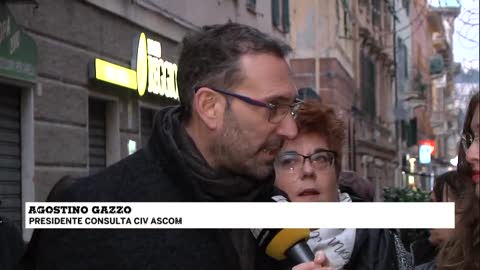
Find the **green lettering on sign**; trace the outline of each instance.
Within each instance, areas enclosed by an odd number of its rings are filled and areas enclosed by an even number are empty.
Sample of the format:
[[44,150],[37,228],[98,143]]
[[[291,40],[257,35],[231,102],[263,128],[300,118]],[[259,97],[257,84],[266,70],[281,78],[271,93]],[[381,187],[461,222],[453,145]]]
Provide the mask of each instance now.
[[37,75],[37,49],[36,44],[32,38],[22,31],[15,21],[7,7],[6,4],[0,1],[0,76],[6,77],[17,80],[35,82]]

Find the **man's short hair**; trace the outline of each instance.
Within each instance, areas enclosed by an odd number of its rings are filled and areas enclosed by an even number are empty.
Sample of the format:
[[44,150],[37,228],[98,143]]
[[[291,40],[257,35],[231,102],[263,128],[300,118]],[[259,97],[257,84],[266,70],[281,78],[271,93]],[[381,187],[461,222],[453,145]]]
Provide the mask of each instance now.
[[243,79],[242,71],[239,65],[239,60],[241,56],[248,54],[254,54],[265,53],[283,58],[292,50],[289,46],[283,42],[267,35],[252,27],[235,23],[228,23],[219,25],[204,26],[201,31],[190,34],[183,39],[183,45],[178,64],[178,75],[177,80],[182,111],[182,117],[184,121],[188,121],[192,113],[192,101],[196,88],[203,86],[230,88],[240,83]]

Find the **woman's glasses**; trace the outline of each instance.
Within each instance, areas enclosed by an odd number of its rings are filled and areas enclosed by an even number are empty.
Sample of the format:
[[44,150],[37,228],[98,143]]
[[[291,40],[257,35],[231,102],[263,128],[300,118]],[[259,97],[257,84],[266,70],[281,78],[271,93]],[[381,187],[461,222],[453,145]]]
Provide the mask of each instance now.
[[479,135],[475,135],[470,133],[465,133],[467,134],[463,134],[460,141],[464,151],[467,151],[470,147],[471,145],[475,143],[478,145],[479,143]]
[[320,171],[332,167],[335,161],[336,156],[336,152],[329,150],[323,149],[317,151],[310,155],[303,155],[298,153],[294,151],[288,151],[279,155],[276,159],[275,164],[276,168],[286,172],[292,173],[299,172],[303,167],[305,163],[305,160],[309,160],[311,165],[315,170]]

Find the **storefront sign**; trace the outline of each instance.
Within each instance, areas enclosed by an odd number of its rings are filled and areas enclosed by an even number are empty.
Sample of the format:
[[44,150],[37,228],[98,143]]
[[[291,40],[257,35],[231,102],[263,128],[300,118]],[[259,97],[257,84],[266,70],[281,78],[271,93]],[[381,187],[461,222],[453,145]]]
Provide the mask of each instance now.
[[434,152],[435,148],[435,141],[431,140],[421,140],[419,144],[419,155],[420,163],[423,164],[427,164],[431,163],[431,156]]
[[114,84],[120,86],[134,90],[137,90],[137,80],[136,76],[137,76],[135,71],[106,61],[98,58],[95,58],[95,75],[96,79]]
[[159,95],[179,100],[177,81],[177,65],[166,60],[162,59],[161,48],[160,42],[146,38],[145,34],[141,33],[135,40],[136,47],[135,52],[132,58],[132,63],[131,68],[123,67],[98,58],[95,59],[93,68],[94,72],[90,75],[94,79],[106,82],[137,91],[140,96],[143,96],[147,91],[152,94]]
[[6,77],[18,80],[34,82],[37,76],[37,48],[34,40],[21,30],[10,13],[5,3],[0,2],[0,76]]

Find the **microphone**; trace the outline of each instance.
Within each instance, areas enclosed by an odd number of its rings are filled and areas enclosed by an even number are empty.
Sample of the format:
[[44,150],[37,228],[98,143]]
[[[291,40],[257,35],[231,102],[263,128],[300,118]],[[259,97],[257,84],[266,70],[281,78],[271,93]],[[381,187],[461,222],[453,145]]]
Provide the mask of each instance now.
[[[314,255],[306,242],[309,238],[310,233],[310,229],[250,229],[259,247],[269,256],[279,261],[287,258],[296,265],[314,260]],[[271,200],[275,202],[289,202],[283,195],[276,195],[271,197]]]

